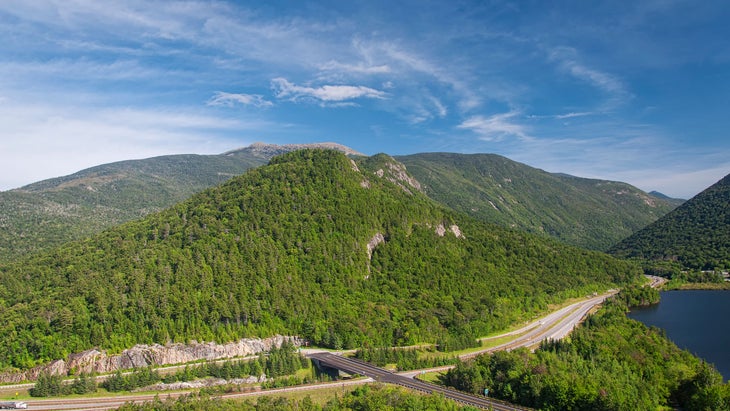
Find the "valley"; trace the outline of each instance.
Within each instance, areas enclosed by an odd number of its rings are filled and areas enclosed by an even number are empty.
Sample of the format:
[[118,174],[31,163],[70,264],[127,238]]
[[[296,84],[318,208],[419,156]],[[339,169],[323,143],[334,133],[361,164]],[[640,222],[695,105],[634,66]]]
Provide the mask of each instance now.
[[[26,370],[61,362],[73,353],[90,352],[112,366],[102,372],[157,363],[147,360],[157,354],[121,355],[129,365],[116,364],[106,353],[118,353],[140,344],[154,346],[213,340],[223,344],[278,335],[296,335],[318,346],[338,351],[366,347],[431,346],[442,356],[454,351],[471,364],[503,352],[524,356],[556,348],[594,308],[616,292],[598,295],[608,289],[634,289],[649,263],[615,257],[562,242],[560,237],[531,232],[528,227],[517,228],[518,214],[510,214],[512,223],[470,213],[459,205],[442,203],[431,179],[426,185],[395,158],[384,154],[368,157],[320,148],[282,149],[265,164],[192,195],[186,200],[83,239],[0,264],[0,307],[9,321],[1,326],[0,365],[6,370]],[[560,187],[578,198],[577,186],[610,187],[607,192],[623,191],[619,198],[628,198],[620,184],[541,174],[505,159],[496,160],[513,168],[511,182],[501,177],[503,185],[536,178],[572,181],[573,188]],[[548,308],[584,295],[595,295],[498,337],[480,338],[534,317]],[[656,405],[675,400],[675,386],[699,373],[693,360],[672,354],[688,370],[667,388],[671,396],[652,399]],[[625,202],[608,208],[629,210],[649,205],[652,213],[659,210],[647,194],[635,193],[638,203]],[[464,369],[447,365],[443,383],[460,387]],[[58,371],[61,375],[95,370],[92,362]],[[524,401],[500,387],[494,394],[516,404]],[[431,158],[431,177],[448,155]],[[616,313],[618,303],[611,298],[609,313]],[[463,157],[457,157],[453,164],[472,164]],[[495,161],[476,158],[483,167]],[[513,206],[529,201],[512,197]],[[587,217],[583,221],[601,225],[598,219]],[[420,158],[411,168],[426,167]],[[528,193],[523,186],[510,196]],[[481,205],[495,203],[482,196]],[[61,191],[76,183],[57,185]],[[655,276],[654,286],[664,282]],[[591,315],[587,327],[596,324]],[[453,196],[460,197],[453,183]]]
[[[510,341],[495,347],[482,350],[472,350],[468,353],[459,356],[464,359],[471,358],[481,354],[504,350],[509,350],[521,347],[535,347],[543,340],[563,338],[583,319],[588,312],[594,309],[607,298],[615,294],[615,290],[602,295],[590,298],[568,305],[545,316],[534,320],[518,330],[491,337],[496,338],[511,337]],[[66,409],[70,410],[105,409],[115,409],[126,402],[151,401],[156,394],[137,395],[133,394],[127,394],[110,397],[42,400],[33,399],[26,401],[32,409],[41,410]],[[373,378],[361,378],[352,380],[320,384],[314,384],[278,389],[257,390],[253,392],[242,394],[222,394],[221,398],[228,399],[261,395],[278,395],[292,391],[326,390],[334,387],[341,387],[372,382]],[[0,396],[11,395],[12,391],[29,389],[33,384],[0,386]],[[331,352],[312,349],[304,350],[310,358],[317,358],[317,354]],[[420,375],[420,370],[397,373],[412,379]],[[180,395],[185,395],[188,391],[180,392],[164,392],[173,398]],[[516,408],[505,405],[500,408],[500,403],[496,404],[495,409],[511,410]],[[178,367],[162,367],[159,371],[174,369]],[[377,375],[386,375],[390,372],[379,371]],[[375,378],[379,381],[390,382],[380,378]],[[452,367],[440,367],[441,371]],[[363,372],[364,376],[368,376],[368,372]],[[394,379],[392,383],[399,384]],[[433,372],[433,368],[428,371]]]
[[473,411],[477,409],[560,411],[730,411],[730,341],[725,334],[730,285],[730,57],[730,0],[668,0],[543,2],[502,0],[307,1],[163,0],[0,0],[0,253],[0,409],[158,411]]

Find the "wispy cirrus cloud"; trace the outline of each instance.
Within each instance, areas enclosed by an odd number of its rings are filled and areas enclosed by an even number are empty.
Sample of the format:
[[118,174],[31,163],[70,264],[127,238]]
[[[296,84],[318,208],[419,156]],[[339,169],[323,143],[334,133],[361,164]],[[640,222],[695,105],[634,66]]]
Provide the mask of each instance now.
[[533,139],[529,134],[526,126],[512,120],[520,114],[518,111],[511,111],[507,113],[498,114],[487,117],[480,115],[470,117],[457,126],[456,128],[470,130],[479,136],[480,139],[486,141],[501,141],[508,137],[515,137],[523,141],[529,141]]
[[336,103],[365,98],[372,99],[386,99],[388,94],[383,91],[363,86],[339,85],[325,85],[318,87],[299,86],[290,82],[284,78],[276,78],[271,81],[271,86],[277,98],[291,100],[289,101],[312,100],[324,103]]
[[533,119],[554,119],[561,120],[595,115],[598,113],[591,111],[585,111],[581,112],[569,112],[560,114],[540,115],[529,115],[528,118]]
[[[67,174],[102,163],[176,153],[221,153],[228,150],[233,146],[243,144],[240,134],[258,133],[262,130],[281,128],[281,125],[257,118],[233,118],[214,115],[200,109],[104,107],[70,104],[62,106],[53,101],[42,103],[37,98],[30,101],[18,101],[10,97],[0,102],[0,122],[3,126],[0,142],[0,151],[3,155],[0,189],[9,189],[42,179]],[[71,97],[74,102],[83,101],[83,98]]]
[[566,119],[593,115],[596,113],[592,112],[571,112],[563,114],[555,115],[554,118],[559,119]]
[[601,90],[609,95],[609,100],[605,105],[607,109],[622,103],[631,98],[631,94],[624,83],[616,76],[606,72],[592,68],[581,62],[575,49],[570,47],[556,47],[549,51],[549,60],[557,63],[560,68],[575,78],[591,85]]
[[245,106],[264,107],[269,107],[273,106],[273,103],[265,99],[264,96],[256,94],[230,93],[218,91],[214,95],[206,104],[209,106],[221,106],[232,107],[237,104],[240,104]]
[[378,49],[396,64],[403,66],[402,72],[406,74],[415,72],[427,75],[452,88],[458,95],[458,104],[461,109],[467,111],[476,108],[481,104],[482,100],[474,91],[474,88],[462,79],[459,78],[457,72],[453,70],[453,67],[444,67],[434,63],[412,51],[407,50],[392,43],[388,42],[371,46]]
[[368,75],[392,73],[391,69],[387,64],[375,65],[370,65],[362,63],[353,64],[343,63],[335,60],[331,60],[321,65],[320,64],[319,69],[325,71],[331,71],[342,72],[350,74],[363,74]]

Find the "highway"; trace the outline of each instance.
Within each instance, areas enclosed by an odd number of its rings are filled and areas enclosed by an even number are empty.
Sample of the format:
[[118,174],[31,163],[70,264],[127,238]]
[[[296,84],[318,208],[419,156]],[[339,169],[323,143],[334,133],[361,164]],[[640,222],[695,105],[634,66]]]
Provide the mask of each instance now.
[[[330,354],[325,358],[330,358],[330,364],[344,366],[343,371],[364,375],[371,378],[284,388],[280,389],[220,395],[221,398],[237,398],[258,395],[274,395],[278,393],[323,389],[348,385],[361,384],[374,381],[396,384],[423,392],[440,392],[445,396],[464,403],[480,407],[485,407],[471,402],[474,397],[488,402],[496,410],[500,411],[525,409],[509,404],[504,404],[485,398],[473,396],[447,388],[425,383],[409,377],[420,374],[420,370],[395,374],[366,363],[360,363],[363,368],[354,369],[350,361],[346,364],[331,359],[330,355],[341,358],[340,356]],[[488,338],[493,339],[517,335],[512,341],[502,344],[459,356],[464,359],[474,357],[482,353],[515,349],[519,347],[535,347],[544,339],[562,339],[593,309],[618,291],[613,291],[584,300],[571,304],[530,323],[518,329],[501,335]],[[32,399],[25,401],[31,410],[60,410],[91,411],[116,409],[127,401],[141,402],[154,400],[155,395],[141,395],[130,394],[117,396],[90,398],[58,398],[43,400]],[[189,392],[164,392],[159,394],[159,398],[176,397]],[[316,358],[324,354],[308,350],[308,356]],[[436,368],[432,370],[448,370],[450,366]]]
[[558,340],[568,335],[585,317],[589,312],[602,303],[609,297],[616,294],[618,290],[612,290],[604,294],[599,295],[571,304],[530,323],[517,330],[489,338],[494,339],[509,335],[519,335],[514,339],[505,343],[459,356],[463,359],[470,358],[484,353],[505,350],[510,350],[522,347],[537,347],[541,341],[549,339]]
[[396,374],[362,361],[342,356],[327,352],[323,352],[310,355],[311,358],[328,367],[338,369],[354,375],[358,374],[366,376],[376,381],[386,383],[399,385],[411,389],[430,394],[435,393],[440,393],[445,397],[459,402],[464,404],[486,409],[492,409],[498,411],[511,411],[526,410],[526,408],[518,407],[511,404],[483,397],[473,395],[452,389]]

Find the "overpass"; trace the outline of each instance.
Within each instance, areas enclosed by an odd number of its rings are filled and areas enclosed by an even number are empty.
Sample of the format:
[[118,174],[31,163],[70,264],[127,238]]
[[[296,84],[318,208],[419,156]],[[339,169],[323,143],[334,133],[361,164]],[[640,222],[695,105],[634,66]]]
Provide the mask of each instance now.
[[327,352],[321,352],[308,355],[317,366],[339,370],[352,375],[363,375],[379,382],[399,385],[411,389],[430,394],[437,393],[441,394],[445,397],[470,406],[498,411],[521,411],[529,409],[485,397],[468,394],[463,392],[399,375],[359,360],[345,357]]

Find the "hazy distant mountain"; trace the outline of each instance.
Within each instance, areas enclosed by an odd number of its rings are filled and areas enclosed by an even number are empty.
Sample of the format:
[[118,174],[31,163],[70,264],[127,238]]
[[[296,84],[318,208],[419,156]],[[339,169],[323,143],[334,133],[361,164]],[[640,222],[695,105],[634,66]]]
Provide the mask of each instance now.
[[333,348],[402,345],[438,341],[448,347],[514,323],[565,299],[635,280],[641,274],[637,267],[607,255],[566,245],[557,241],[486,223],[444,207],[423,194],[403,166],[387,155],[351,159],[333,150],[303,150],[273,158],[269,165],[258,167],[158,213],[11,264],[0,265],[0,301],[4,318],[0,323],[0,368],[24,368],[94,347],[118,352],[137,343],[200,341],[227,342],[250,336],[298,335]]
[[422,184],[427,195],[453,208],[485,221],[553,237],[567,243],[591,249],[604,250],[639,229],[658,219],[676,206],[674,202],[648,194],[628,184],[610,181],[580,178],[564,174],[552,174],[494,154],[426,153],[397,157]]
[[652,191],[648,193],[648,194],[653,196],[667,201],[674,205],[678,206],[685,202],[687,200],[683,199],[673,198],[662,193],[657,191]]
[[266,164],[273,155],[307,147],[333,148],[348,153],[359,154],[352,149],[333,143],[323,143],[281,146],[259,143],[219,155],[173,155],[111,163],[89,168],[67,176],[50,179],[28,185],[18,189],[0,192],[0,261],[22,256],[96,233],[104,229],[163,209],[183,200],[204,189],[221,183],[254,167]]
[[730,268],[730,174],[652,224],[625,239],[615,246],[610,251],[618,256],[654,259],[679,260],[685,267],[699,269]]

